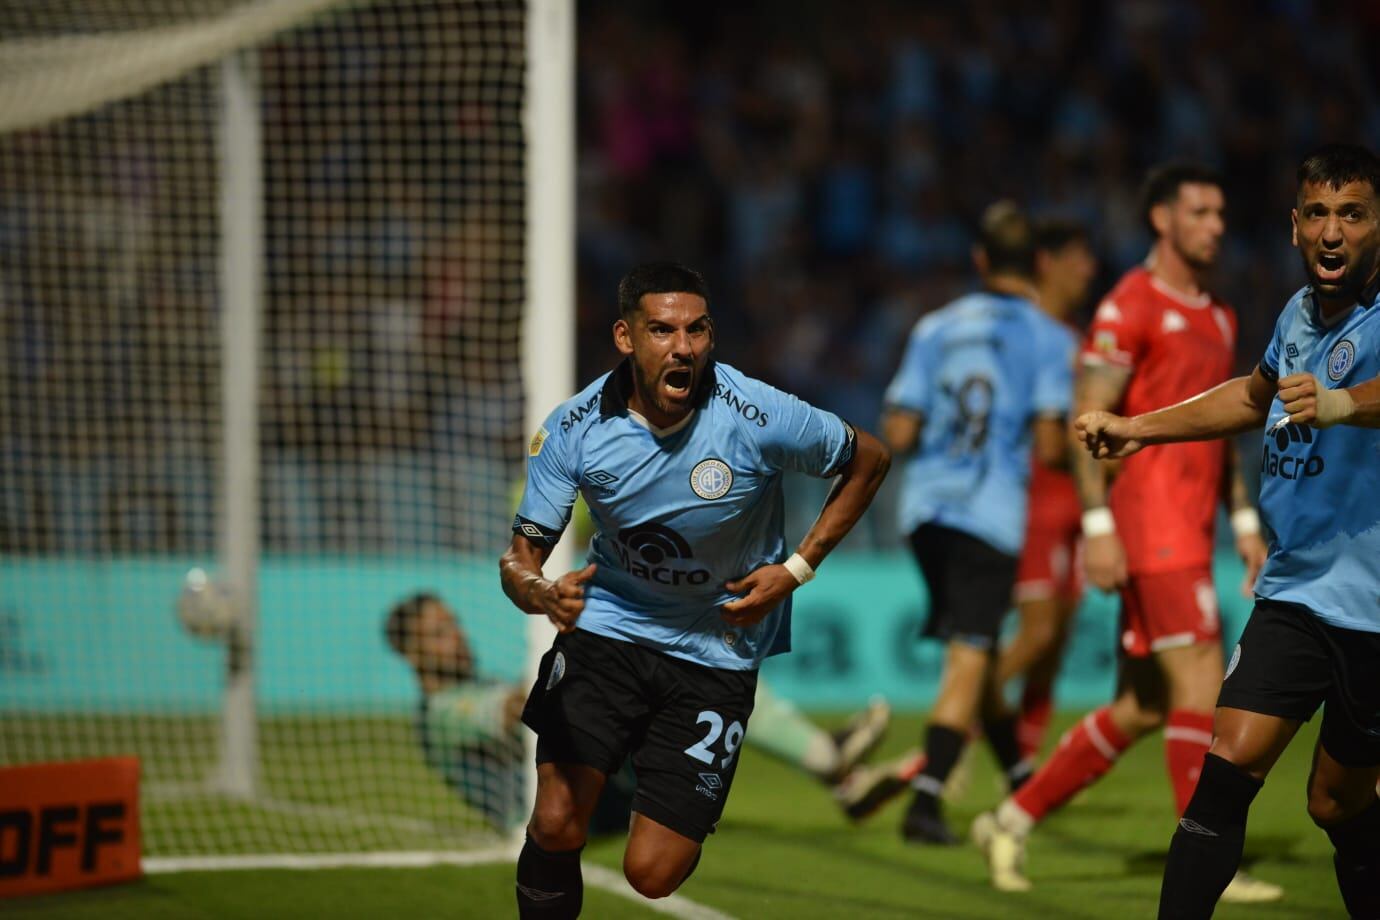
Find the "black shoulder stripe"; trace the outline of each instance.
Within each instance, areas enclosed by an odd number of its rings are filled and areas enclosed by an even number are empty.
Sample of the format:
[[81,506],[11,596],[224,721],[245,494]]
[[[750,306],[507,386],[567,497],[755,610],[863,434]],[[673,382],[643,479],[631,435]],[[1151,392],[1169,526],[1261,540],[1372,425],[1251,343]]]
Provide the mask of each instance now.
[[554,547],[561,537],[562,531],[551,529],[525,518],[520,515],[516,515],[512,527],[514,533],[521,533],[533,542],[546,547]]
[[823,474],[823,478],[828,478],[838,475],[840,471],[850,463],[854,456],[856,449],[856,433],[854,427],[847,421],[843,420],[846,441],[838,461],[832,468]]

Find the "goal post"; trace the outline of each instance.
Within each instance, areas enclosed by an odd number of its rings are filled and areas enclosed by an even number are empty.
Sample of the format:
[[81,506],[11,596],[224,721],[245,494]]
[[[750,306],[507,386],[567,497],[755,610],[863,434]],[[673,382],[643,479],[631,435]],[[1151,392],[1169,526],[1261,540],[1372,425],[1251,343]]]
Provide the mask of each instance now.
[[[575,341],[575,123],[575,5],[573,0],[528,0],[525,126],[529,144],[526,178],[528,301],[523,337],[523,366],[526,391],[525,432],[534,436],[548,413],[576,391],[574,347],[552,347]],[[554,626],[541,617],[529,617],[527,628],[528,659],[523,684],[531,686],[541,657],[555,634]],[[552,578],[574,566],[573,539],[564,539],[553,548],[544,566]],[[527,762],[535,764],[535,736],[527,734]],[[520,846],[525,834],[521,828],[514,828],[513,842]],[[528,786],[526,802],[535,802],[534,782]]]
[[251,799],[258,785],[258,747],[254,684],[254,648],[257,635],[257,567],[260,550],[258,519],[259,424],[258,397],[260,388],[259,355],[263,305],[263,160],[256,55],[252,49],[229,53],[220,61],[221,113],[218,140],[220,176],[221,288],[220,328],[221,360],[222,465],[219,507],[218,551],[222,583],[234,604],[234,620],[225,635],[226,668],[217,787],[227,795]]
[[[498,585],[496,560],[507,544],[531,430],[574,387],[574,3],[567,0],[82,0],[0,6],[0,269],[0,766],[123,753],[141,757],[144,849],[165,868],[225,859],[474,851],[510,840],[530,801],[531,757],[509,711],[550,637],[549,626],[513,610]],[[391,609],[422,591],[435,594],[456,614],[469,655],[453,652],[453,668],[393,647],[384,626]]]

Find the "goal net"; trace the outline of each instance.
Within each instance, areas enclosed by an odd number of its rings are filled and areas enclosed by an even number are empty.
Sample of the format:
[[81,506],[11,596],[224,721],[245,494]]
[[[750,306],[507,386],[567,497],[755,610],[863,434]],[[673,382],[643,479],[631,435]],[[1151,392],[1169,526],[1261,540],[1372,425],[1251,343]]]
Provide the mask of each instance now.
[[[520,818],[526,762],[505,701],[526,668],[526,625],[499,590],[497,571],[525,461],[522,327],[527,293],[524,105],[526,5],[518,0],[56,0],[44,4],[5,0],[0,3],[0,766],[125,753],[141,758],[144,852],[155,856],[461,849],[495,841]],[[474,667],[439,614],[403,618],[445,654],[390,645],[384,627],[391,608],[419,592],[434,592],[459,618]]]

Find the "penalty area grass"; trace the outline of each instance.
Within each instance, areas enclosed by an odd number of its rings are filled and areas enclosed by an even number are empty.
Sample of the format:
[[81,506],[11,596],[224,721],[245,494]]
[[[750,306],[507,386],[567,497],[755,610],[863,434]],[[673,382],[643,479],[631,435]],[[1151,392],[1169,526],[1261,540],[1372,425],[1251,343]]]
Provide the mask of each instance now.
[[[724,818],[682,895],[695,903],[738,918],[1017,918],[1153,917],[1167,847],[1174,828],[1172,797],[1165,774],[1162,738],[1154,734],[1129,751],[1107,777],[1041,826],[1032,838],[1026,867],[1035,889],[1027,894],[1002,894],[989,887],[982,857],[971,845],[939,848],[907,845],[898,837],[904,795],[863,824],[850,824],[835,807],[826,787],[747,747]],[[498,864],[464,868],[279,870],[153,875],[136,884],[77,893],[0,901],[0,916],[62,918],[469,917],[515,917],[511,865]],[[1244,863],[1255,876],[1285,886],[1285,898],[1271,905],[1221,905],[1215,916],[1223,919],[1345,917],[1332,874],[1330,843],[1305,812],[1305,788],[1317,721],[1299,732],[1251,809]],[[965,832],[971,817],[999,800],[997,775],[985,748],[975,753],[967,792],[946,809],[955,830]],[[657,917],[652,908],[588,886],[584,917]],[[881,757],[898,753],[920,737],[922,719],[909,715],[896,718]],[[601,839],[587,846],[585,860],[619,871],[622,839]],[[1059,718],[1046,747],[1075,716]]]

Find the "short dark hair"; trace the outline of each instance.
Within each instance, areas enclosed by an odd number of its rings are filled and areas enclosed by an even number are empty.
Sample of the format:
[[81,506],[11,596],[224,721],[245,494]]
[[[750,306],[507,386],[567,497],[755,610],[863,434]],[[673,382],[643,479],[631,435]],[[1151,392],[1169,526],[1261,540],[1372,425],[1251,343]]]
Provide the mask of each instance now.
[[1222,175],[1212,168],[1194,161],[1176,160],[1154,166],[1148,171],[1141,188],[1142,216],[1148,229],[1154,234],[1155,230],[1151,217],[1151,211],[1158,205],[1171,203],[1178,197],[1181,187],[1186,184],[1202,184],[1223,187]]
[[1368,149],[1357,145],[1343,144],[1330,144],[1316,149],[1301,161],[1297,174],[1298,186],[1300,194],[1304,185],[1310,183],[1327,186],[1335,190],[1351,182],[1360,181],[1368,182],[1376,194],[1380,194],[1380,160]]
[[978,246],[986,253],[989,272],[993,274],[1014,274],[1030,278],[1034,273],[1035,240],[1031,223],[1024,211],[1014,201],[1003,199],[988,206],[982,214],[977,235]]
[[439,596],[430,592],[418,592],[400,601],[390,610],[384,625],[384,636],[390,647],[400,655],[406,655],[405,648],[406,638],[416,629],[416,622],[428,603],[440,602]]
[[1074,219],[1059,217],[1047,217],[1035,221],[1033,226],[1034,246],[1037,252],[1054,252],[1074,243],[1090,244],[1091,240],[1090,231],[1086,225]]
[[640,307],[641,300],[646,294],[665,293],[688,293],[698,295],[708,302],[709,298],[708,286],[700,273],[679,263],[668,261],[658,261],[641,264],[635,267],[622,278],[618,287],[618,304],[621,318],[628,320]]

